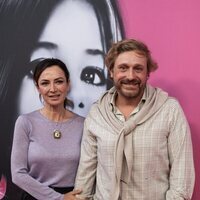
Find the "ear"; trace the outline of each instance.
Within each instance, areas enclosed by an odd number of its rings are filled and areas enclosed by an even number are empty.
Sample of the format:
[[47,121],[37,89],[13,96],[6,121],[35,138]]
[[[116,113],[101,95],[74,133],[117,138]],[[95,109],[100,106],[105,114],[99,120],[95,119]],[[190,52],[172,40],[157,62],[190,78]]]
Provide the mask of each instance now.
[[71,85],[70,79],[69,81],[68,79],[67,86],[67,93],[70,91]]
[[147,81],[149,79],[150,75],[149,71],[147,74]]
[[40,92],[40,90],[38,85],[34,82],[34,84],[38,92],[39,94]]
[[114,79],[113,78],[113,69],[111,69],[110,71],[109,69],[110,78]]

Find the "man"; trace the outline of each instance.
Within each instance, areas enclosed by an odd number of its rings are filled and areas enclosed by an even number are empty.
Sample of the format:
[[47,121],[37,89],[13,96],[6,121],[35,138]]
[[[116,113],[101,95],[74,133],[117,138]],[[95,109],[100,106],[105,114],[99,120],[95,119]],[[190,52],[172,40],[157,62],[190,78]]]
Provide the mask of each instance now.
[[167,93],[158,88],[154,88],[147,83],[148,78],[151,72],[157,70],[157,65],[151,57],[151,53],[146,45],[139,41],[131,39],[118,42],[112,46],[106,57],[106,64],[115,86],[105,93],[92,107],[89,114],[86,119],[82,144],[81,157],[76,182],[76,188],[83,188],[82,196],[84,199],[105,200],[134,200],[138,199],[147,200],[175,200],[191,199],[194,185],[194,171],[192,147],[190,132],[189,127],[183,112],[179,104],[176,99],[169,97]]

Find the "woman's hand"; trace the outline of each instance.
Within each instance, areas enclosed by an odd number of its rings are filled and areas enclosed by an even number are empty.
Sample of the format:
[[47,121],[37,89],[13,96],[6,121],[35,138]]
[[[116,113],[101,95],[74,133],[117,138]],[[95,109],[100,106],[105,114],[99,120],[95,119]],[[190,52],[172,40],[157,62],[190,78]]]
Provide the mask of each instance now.
[[75,190],[70,192],[69,192],[64,195],[64,200],[83,200],[81,199],[76,197],[76,195],[80,194],[82,191],[83,190]]

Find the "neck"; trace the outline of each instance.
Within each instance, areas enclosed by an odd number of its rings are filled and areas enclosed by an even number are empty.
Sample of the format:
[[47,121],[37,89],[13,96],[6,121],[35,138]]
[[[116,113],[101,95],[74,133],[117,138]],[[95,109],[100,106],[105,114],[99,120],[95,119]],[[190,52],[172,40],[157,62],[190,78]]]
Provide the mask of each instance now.
[[142,97],[138,96],[140,97],[134,98],[130,98],[124,97],[118,94],[115,101],[116,103],[117,108],[120,110],[123,115],[124,115],[125,119],[128,119],[130,115],[133,111],[138,105]]
[[136,108],[139,103],[142,97],[143,96],[139,96],[136,98],[128,98],[123,96],[119,94],[117,94],[115,102],[116,102],[116,105],[117,107],[120,106],[133,107],[134,108],[135,106]]
[[51,108],[53,107],[46,107],[45,105],[45,107],[41,109],[41,113],[50,120],[57,122],[62,121],[66,118],[66,109],[63,107]]

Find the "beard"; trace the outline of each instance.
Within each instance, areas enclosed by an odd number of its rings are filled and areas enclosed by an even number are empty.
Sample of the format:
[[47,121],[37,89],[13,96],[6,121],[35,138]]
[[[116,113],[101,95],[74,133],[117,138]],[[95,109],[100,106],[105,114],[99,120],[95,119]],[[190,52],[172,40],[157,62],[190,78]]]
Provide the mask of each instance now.
[[115,82],[115,86],[119,94],[124,97],[124,98],[128,100],[140,98],[142,97],[144,90],[146,86],[146,82],[142,83],[143,82],[139,79],[135,79],[131,80],[127,79],[124,79],[120,81],[116,83]]

